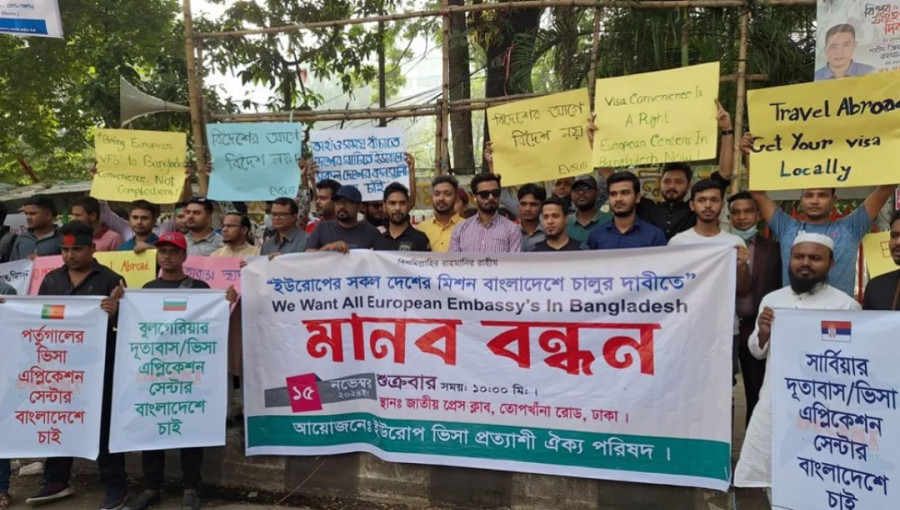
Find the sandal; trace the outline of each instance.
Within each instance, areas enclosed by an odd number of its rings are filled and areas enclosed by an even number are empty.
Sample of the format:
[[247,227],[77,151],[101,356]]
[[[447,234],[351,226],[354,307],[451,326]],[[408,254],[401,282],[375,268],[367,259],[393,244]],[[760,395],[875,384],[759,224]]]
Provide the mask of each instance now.
[[12,496],[8,493],[0,493],[0,509],[6,509],[10,507],[12,503]]

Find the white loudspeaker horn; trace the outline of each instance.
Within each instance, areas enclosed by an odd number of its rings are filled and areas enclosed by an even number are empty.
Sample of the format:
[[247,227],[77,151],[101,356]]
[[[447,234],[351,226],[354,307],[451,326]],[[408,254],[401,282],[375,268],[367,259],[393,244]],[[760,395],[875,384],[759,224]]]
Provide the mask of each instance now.
[[150,114],[164,112],[190,112],[190,108],[182,105],[171,103],[144,93],[139,90],[122,77],[120,75],[120,115],[121,127],[139,118]]

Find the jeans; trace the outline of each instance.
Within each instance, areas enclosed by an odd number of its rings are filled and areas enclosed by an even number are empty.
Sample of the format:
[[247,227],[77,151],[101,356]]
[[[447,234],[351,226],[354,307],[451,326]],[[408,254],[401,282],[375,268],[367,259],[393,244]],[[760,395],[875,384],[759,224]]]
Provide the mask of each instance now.
[[8,493],[10,486],[10,477],[11,473],[10,462],[8,459],[0,459],[0,493]]
[[[165,450],[142,451],[142,464],[145,490],[159,491],[163,482],[165,467]],[[203,448],[182,448],[180,452],[184,490],[198,490],[201,480],[200,474],[203,458]]]

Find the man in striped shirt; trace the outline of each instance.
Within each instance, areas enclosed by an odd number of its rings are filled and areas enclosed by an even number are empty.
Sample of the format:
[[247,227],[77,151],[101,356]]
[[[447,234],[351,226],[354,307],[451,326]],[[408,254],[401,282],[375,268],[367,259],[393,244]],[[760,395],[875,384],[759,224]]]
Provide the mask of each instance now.
[[475,197],[478,210],[477,214],[457,225],[451,236],[450,252],[463,253],[469,252],[476,253],[489,253],[520,252],[522,240],[520,228],[513,222],[497,214],[501,194],[500,183],[500,176],[492,173],[483,173],[475,176],[471,182],[471,188]]

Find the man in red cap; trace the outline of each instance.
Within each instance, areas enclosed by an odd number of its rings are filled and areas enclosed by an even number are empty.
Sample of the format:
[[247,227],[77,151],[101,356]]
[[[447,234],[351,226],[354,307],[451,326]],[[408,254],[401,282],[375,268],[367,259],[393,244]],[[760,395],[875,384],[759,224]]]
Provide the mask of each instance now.
[[[185,273],[183,266],[187,257],[188,244],[184,235],[178,232],[171,231],[163,234],[155,244],[157,251],[157,263],[160,269],[160,277],[144,285],[144,289],[210,289],[206,282],[192,278]],[[126,505],[126,510],[142,510],[161,503],[161,489],[165,467],[165,450],[142,451],[142,464],[144,491]],[[183,509],[200,509],[200,500],[198,491],[201,480],[200,474],[203,460],[203,448],[181,448],[181,464],[184,490],[183,499]],[[230,286],[226,293],[226,299],[232,303],[237,301],[237,292]]]

